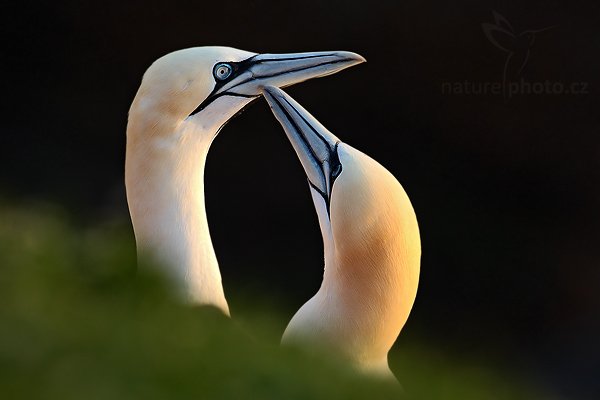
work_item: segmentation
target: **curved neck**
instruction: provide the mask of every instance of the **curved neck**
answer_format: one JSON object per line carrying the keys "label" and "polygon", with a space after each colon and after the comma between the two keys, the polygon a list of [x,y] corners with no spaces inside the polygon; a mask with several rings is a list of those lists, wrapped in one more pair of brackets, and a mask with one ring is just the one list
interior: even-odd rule
{"label": "curved neck", "polygon": [[[352,360],[360,369],[383,372],[387,371],[387,355],[407,319],[415,299],[418,282],[420,255],[420,242],[416,218],[408,197],[398,184],[390,188],[386,201],[392,205],[388,211],[385,202],[372,213],[370,209],[366,214],[353,214],[350,219],[344,214],[345,210],[332,209],[331,220],[328,214],[324,201],[315,191],[311,190],[323,237],[325,262],[322,285],[317,293],[299,312],[288,328],[291,334],[297,329],[303,331],[306,324],[319,333],[318,341],[327,343]],[[343,218],[349,222],[344,226],[338,221]],[[332,230],[337,219],[337,231]],[[351,198],[356,203],[361,199]]]}
{"label": "curved neck", "polygon": [[131,133],[135,126],[129,126],[126,159],[126,179],[127,197],[140,257],[149,258],[162,267],[186,299],[192,303],[213,305],[229,314],[228,306],[224,295],[219,268],[210,237],[204,199],[204,168],[209,147],[217,132],[206,132],[193,123],[183,121],[167,134],[157,132]]}

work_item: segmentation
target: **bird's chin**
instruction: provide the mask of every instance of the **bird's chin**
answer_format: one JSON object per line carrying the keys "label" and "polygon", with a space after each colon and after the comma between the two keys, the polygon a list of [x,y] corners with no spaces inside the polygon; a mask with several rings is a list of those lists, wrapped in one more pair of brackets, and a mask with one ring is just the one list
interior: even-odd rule
{"label": "bird's chin", "polygon": [[187,119],[190,121],[196,123],[204,130],[208,131],[210,130],[215,132],[215,135],[229,120],[238,115],[248,106],[259,98],[259,95],[239,97],[241,96],[232,96],[225,94],[215,100],[201,112],[192,115]]}

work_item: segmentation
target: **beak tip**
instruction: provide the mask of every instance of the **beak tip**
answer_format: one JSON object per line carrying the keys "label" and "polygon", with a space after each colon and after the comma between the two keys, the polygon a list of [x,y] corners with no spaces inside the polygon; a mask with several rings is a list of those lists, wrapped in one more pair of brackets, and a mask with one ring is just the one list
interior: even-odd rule
{"label": "beak tip", "polygon": [[352,52],[344,51],[340,51],[342,52],[338,52],[339,57],[354,63],[354,64],[358,64],[363,63],[367,61],[364,57],[359,54]]}

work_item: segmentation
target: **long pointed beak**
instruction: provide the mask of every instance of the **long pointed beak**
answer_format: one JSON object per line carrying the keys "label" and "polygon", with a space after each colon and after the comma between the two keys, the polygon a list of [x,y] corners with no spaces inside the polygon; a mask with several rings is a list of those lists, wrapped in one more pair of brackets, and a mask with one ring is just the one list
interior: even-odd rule
{"label": "long pointed beak", "polygon": [[329,206],[333,183],[342,170],[342,166],[337,151],[340,140],[330,132],[304,108],[279,88],[269,86],[264,88],[264,95],[273,113],[284,129],[307,175],[310,185],[322,195]]}
{"label": "long pointed beak", "polygon": [[349,67],[366,61],[363,57],[355,53],[342,51],[332,51],[330,52],[316,52],[281,54],[259,54],[245,61],[245,65],[241,65],[242,70],[240,74],[220,88],[215,94],[226,93],[234,95],[251,96],[260,95],[263,86],[269,86],[286,87],[310,79],[333,74]]}
{"label": "long pointed beak", "polygon": [[217,83],[213,91],[191,114],[201,111],[218,98],[224,96],[255,98],[261,95],[264,86],[275,86],[286,87],[310,79],[330,75],[349,67],[366,61],[363,57],[355,53],[342,51],[333,51],[329,52],[317,52],[282,54],[258,54],[240,62],[232,62],[227,64],[234,66],[234,71],[229,79]]}

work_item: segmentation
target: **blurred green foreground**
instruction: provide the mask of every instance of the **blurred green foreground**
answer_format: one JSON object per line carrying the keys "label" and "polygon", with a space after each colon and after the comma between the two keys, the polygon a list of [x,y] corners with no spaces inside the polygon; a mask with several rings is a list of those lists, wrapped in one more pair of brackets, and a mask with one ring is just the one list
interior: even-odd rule
{"label": "blurred green foreground", "polygon": [[0,398],[5,399],[206,399],[380,399],[396,398],[419,399],[521,399],[548,398],[513,383],[515,379],[488,370],[449,359],[424,344],[403,345],[394,355],[390,365],[402,383],[403,392],[395,385],[358,376],[330,357],[307,354],[298,349],[281,349],[277,343],[288,318],[265,302],[243,302],[245,310],[232,309],[234,317],[231,321],[210,308],[193,308],[179,305],[155,277],[136,271],[135,248],[130,229],[125,222],[91,228],[75,228],[58,213],[37,206],[35,211],[0,206]]}

